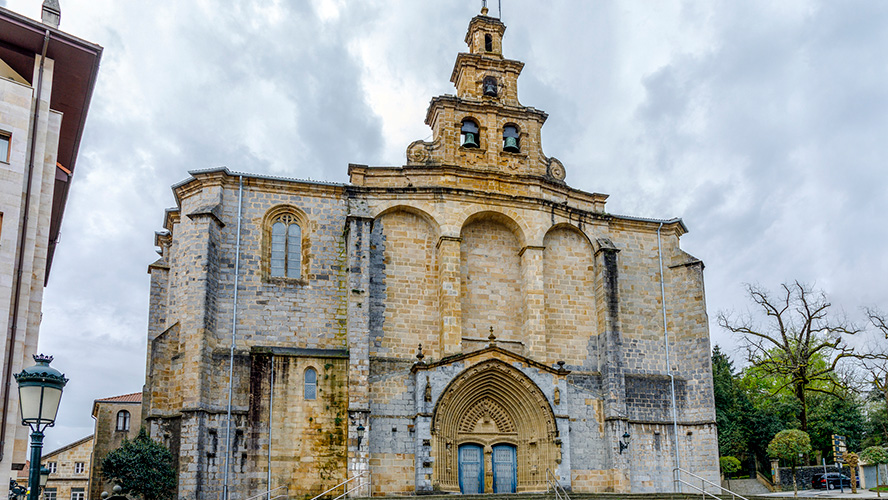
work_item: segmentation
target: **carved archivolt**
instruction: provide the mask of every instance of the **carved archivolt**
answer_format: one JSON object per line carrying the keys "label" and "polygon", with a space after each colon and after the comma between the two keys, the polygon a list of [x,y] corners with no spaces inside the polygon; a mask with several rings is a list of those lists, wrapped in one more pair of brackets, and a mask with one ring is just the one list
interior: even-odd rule
{"label": "carved archivolt", "polygon": [[[556,446],[557,430],[554,414],[545,396],[532,380],[515,368],[499,360],[488,360],[466,369],[453,380],[438,400],[432,420],[434,467],[434,480],[442,491],[459,492],[458,473],[458,455],[455,450],[460,444],[472,443],[482,445],[486,451],[496,444],[507,443],[516,446],[518,491],[536,491],[545,489],[545,468],[555,469],[559,451]],[[487,466],[486,474],[493,474]]]}

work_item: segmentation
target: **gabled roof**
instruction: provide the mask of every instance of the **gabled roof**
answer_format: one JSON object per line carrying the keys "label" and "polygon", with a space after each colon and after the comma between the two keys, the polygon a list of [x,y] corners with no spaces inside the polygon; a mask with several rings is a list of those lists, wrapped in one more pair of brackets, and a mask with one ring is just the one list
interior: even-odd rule
{"label": "gabled roof", "polygon": [[95,402],[103,402],[126,403],[142,403],[142,392],[137,392],[123,395],[100,399],[95,400]]}
{"label": "gabled roof", "polygon": [[62,447],[51,452],[46,454],[42,455],[42,459],[46,459],[52,456],[76,447],[84,443],[93,439],[94,435],[92,434],[79,440]]}
{"label": "gabled roof", "polygon": [[140,392],[117,396],[95,400],[92,409],[92,414],[93,418],[97,418],[98,407],[100,403],[129,404],[137,404],[141,405],[142,401],[142,393]]}

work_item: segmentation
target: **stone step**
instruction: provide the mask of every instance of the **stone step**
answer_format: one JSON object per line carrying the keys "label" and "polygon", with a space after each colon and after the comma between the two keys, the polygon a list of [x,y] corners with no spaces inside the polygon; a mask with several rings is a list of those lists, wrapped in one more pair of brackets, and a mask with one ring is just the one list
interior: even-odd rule
{"label": "stone step", "polygon": [[[702,495],[698,493],[667,493],[569,493],[570,500],[702,500]],[[418,499],[425,500],[551,500],[555,497],[553,493],[513,493],[505,494],[460,495],[456,494],[438,495],[418,495]],[[383,499],[402,500],[409,495],[393,496],[352,499],[355,500],[378,500]],[[774,498],[754,496],[745,496],[749,500],[772,500]],[[732,500],[732,495],[717,495],[720,500]],[[715,500],[710,496],[706,495],[709,500]]]}

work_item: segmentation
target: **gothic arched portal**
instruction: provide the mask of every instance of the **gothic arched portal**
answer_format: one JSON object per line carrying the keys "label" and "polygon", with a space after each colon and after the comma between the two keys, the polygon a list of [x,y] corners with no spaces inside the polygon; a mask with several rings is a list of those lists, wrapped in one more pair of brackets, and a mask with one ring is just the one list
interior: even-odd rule
{"label": "gothic arched portal", "polygon": [[517,492],[545,490],[546,468],[555,470],[560,452],[556,443],[557,431],[554,413],[544,394],[532,380],[515,368],[500,360],[488,360],[469,367],[452,380],[437,402],[432,418],[434,469],[433,481],[441,491],[460,492],[460,447],[464,445],[478,445],[483,451],[484,492],[494,492],[494,449],[513,449],[517,481],[513,481]]}

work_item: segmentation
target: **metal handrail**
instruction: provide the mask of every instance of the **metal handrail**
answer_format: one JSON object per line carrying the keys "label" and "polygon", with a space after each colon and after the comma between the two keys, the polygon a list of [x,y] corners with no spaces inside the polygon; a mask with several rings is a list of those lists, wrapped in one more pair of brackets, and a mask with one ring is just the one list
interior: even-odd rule
{"label": "metal handrail", "polygon": [[[719,499],[716,495],[705,490],[705,485],[708,484],[715,487],[724,492],[730,494],[733,500],[738,498],[744,500],[748,500],[747,498],[702,477],[680,468],[673,468],[673,474],[674,482],[678,484],[684,484],[701,492],[704,499],[708,495],[714,498]],[[680,478],[682,472],[701,481],[701,486],[697,486]]]}
{"label": "metal handrail", "polygon": [[368,481],[360,481],[356,486],[346,491],[339,496],[333,499],[334,500],[339,500],[346,496],[350,493],[365,486],[365,485],[369,485],[371,483]]}
{"label": "metal handrail", "polygon": [[556,500],[570,500],[570,499],[565,489],[560,484],[556,475],[548,468],[547,467],[546,472],[547,493],[550,491],[550,487],[554,492]]}
{"label": "metal handrail", "polygon": [[[350,482],[368,475],[370,473],[367,471],[363,471],[358,474],[336,485],[314,497],[310,500],[316,500],[338,488],[345,485]],[[351,491],[351,489],[339,497],[337,499]]]}
{"label": "metal handrail", "polygon": [[[288,485],[284,485],[258,494],[247,498],[246,500],[254,500],[263,497],[268,497],[268,500],[273,500],[284,497],[288,497]],[[276,491],[281,489],[285,489],[285,493],[276,495],[272,497],[271,494]]]}

